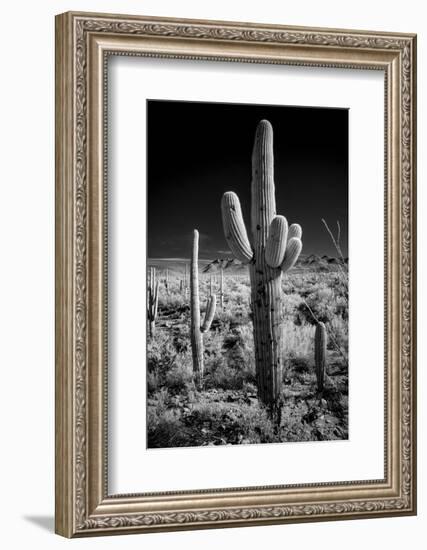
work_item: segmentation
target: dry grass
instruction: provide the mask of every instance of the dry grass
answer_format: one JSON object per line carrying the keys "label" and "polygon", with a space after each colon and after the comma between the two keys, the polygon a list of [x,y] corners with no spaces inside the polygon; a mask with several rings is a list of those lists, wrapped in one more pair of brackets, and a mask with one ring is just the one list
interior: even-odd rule
{"label": "dry grass", "polygon": [[[205,351],[205,371],[203,391],[196,391],[193,381],[189,332],[189,293],[182,288],[183,271],[170,268],[168,293],[161,279],[159,295],[159,315],[154,338],[148,343],[147,394],[148,446],[155,447],[234,444],[347,438],[347,401],[348,365],[330,340],[328,348],[328,363],[326,387],[323,397],[317,394],[313,355],[314,322],[312,313],[327,324],[337,346],[348,353],[348,307],[343,288],[340,284],[340,273],[307,271],[292,273],[283,278],[283,350],[284,354],[283,391],[284,405],[280,429],[273,428],[263,406],[257,400],[253,337],[250,310],[250,289],[248,275],[224,273],[224,310],[218,308],[211,330],[204,335]],[[202,311],[210,293],[210,276],[202,278],[200,296]],[[219,293],[218,282],[217,278],[213,282],[214,292]]]}

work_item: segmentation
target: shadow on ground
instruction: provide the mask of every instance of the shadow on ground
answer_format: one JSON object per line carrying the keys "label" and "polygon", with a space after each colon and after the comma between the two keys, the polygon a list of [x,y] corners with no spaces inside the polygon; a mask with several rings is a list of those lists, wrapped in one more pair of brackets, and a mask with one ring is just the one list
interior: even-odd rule
{"label": "shadow on ground", "polygon": [[45,516],[27,515],[29,516],[24,516],[23,519],[43,529],[53,533],[54,531],[54,517],[52,516]]}

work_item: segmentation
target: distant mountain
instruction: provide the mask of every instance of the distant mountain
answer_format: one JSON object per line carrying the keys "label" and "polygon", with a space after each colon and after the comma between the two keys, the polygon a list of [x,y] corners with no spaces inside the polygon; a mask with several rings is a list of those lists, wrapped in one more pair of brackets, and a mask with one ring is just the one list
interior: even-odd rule
{"label": "distant mountain", "polygon": [[314,254],[310,254],[312,255],[307,256],[304,263],[306,265],[317,264],[323,260],[318,256]]}
{"label": "distant mountain", "polygon": [[[326,271],[333,270],[343,263],[343,262],[340,258],[334,257],[329,256],[325,254],[321,256],[321,257],[315,254],[311,254],[309,255],[301,255],[297,262],[296,267],[319,270],[320,271]],[[348,258],[344,258],[344,264],[348,264]]]}
{"label": "distant mountain", "polygon": [[[322,271],[328,271],[333,270],[339,266],[343,262],[338,258],[325,255],[321,256],[314,254],[308,255],[301,255],[296,264],[295,268],[299,268]],[[246,266],[239,261],[233,258],[225,258],[223,259],[216,259],[208,263],[203,269],[203,273],[214,273],[220,271],[221,265],[224,270],[228,269],[235,270],[244,270]],[[344,261],[347,265],[348,261],[348,257]]]}
{"label": "distant mountain", "polygon": [[216,259],[212,261],[203,268],[203,273],[214,273],[220,271],[221,267],[225,270],[232,268],[243,268],[243,263],[238,260],[234,258],[219,258],[221,259]]}
{"label": "distant mountain", "polygon": [[[314,271],[325,272],[337,270],[343,262],[340,258],[329,256],[325,254],[321,256],[314,254],[307,255],[301,254],[293,269],[297,271]],[[236,259],[231,257],[227,258],[218,258],[213,260],[203,259],[199,259],[199,266],[203,273],[210,274],[220,273],[221,266],[225,272],[237,274],[242,274],[247,273],[248,266]],[[147,265],[151,267],[155,267],[163,271],[167,268],[172,271],[183,273],[185,265],[190,266],[190,258],[148,258]],[[344,258],[345,265],[348,265],[348,258]]]}

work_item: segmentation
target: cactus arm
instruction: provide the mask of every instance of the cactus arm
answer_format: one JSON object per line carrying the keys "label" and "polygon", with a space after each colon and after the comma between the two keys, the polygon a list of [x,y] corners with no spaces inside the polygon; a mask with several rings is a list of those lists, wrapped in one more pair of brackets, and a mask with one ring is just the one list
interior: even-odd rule
{"label": "cactus arm", "polygon": [[268,265],[273,268],[278,268],[282,263],[284,259],[287,243],[288,224],[286,218],[283,216],[275,216],[270,225],[265,251],[265,258]]}
{"label": "cactus arm", "polygon": [[284,273],[293,267],[298,259],[302,249],[302,241],[296,237],[292,237],[288,242],[285,253],[285,257],[280,267]]}
{"label": "cactus arm", "polygon": [[302,239],[302,229],[300,225],[296,223],[290,225],[288,233],[288,240],[295,237],[295,238]]}
{"label": "cactus arm", "polygon": [[208,331],[209,330],[215,315],[216,307],[216,296],[217,295],[213,294],[209,297],[207,304],[206,310],[203,323],[201,327],[201,332],[203,333]]}
{"label": "cactus arm", "polygon": [[229,246],[235,257],[244,263],[249,263],[253,257],[253,252],[248,237],[242,214],[239,198],[234,192],[226,192],[223,196],[221,204],[223,225],[225,237]]}

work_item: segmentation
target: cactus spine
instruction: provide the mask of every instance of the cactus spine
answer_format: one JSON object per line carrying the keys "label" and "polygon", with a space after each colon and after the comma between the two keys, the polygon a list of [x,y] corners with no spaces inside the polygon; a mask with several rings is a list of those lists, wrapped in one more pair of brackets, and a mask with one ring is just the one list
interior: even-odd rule
{"label": "cactus spine", "polygon": [[194,230],[191,264],[190,277],[191,309],[191,340],[193,363],[193,369],[195,377],[195,381],[198,388],[201,389],[203,381],[204,364],[203,351],[203,342],[202,333],[207,332],[210,328],[213,319],[215,314],[216,306],[216,298],[215,294],[211,294],[208,299],[203,325],[201,324],[200,313],[198,260],[199,234],[197,230]]}
{"label": "cactus spine", "polygon": [[158,308],[159,282],[156,278],[156,269],[153,267],[150,268],[147,290],[147,317],[149,324],[149,331],[150,337],[153,337],[155,330],[155,322],[157,318]]}
{"label": "cactus spine", "polygon": [[326,361],[327,335],[326,328],[323,322],[318,322],[316,327],[315,334],[315,362],[318,391],[322,392],[324,388],[324,384]]}
{"label": "cactus spine", "polygon": [[257,381],[259,397],[269,408],[272,413],[276,411],[280,398],[282,375],[282,333],[281,326],[282,304],[281,278],[283,273],[289,270],[297,260],[302,248],[301,236],[302,231],[299,225],[294,224],[289,227],[285,217],[276,215],[273,157],[273,132],[271,124],[263,119],[257,126],[252,156],[251,213],[252,246],[248,237],[238,197],[233,191],[225,193],[222,200],[222,212],[224,231],[227,242],[235,257],[245,263],[249,264]]}

